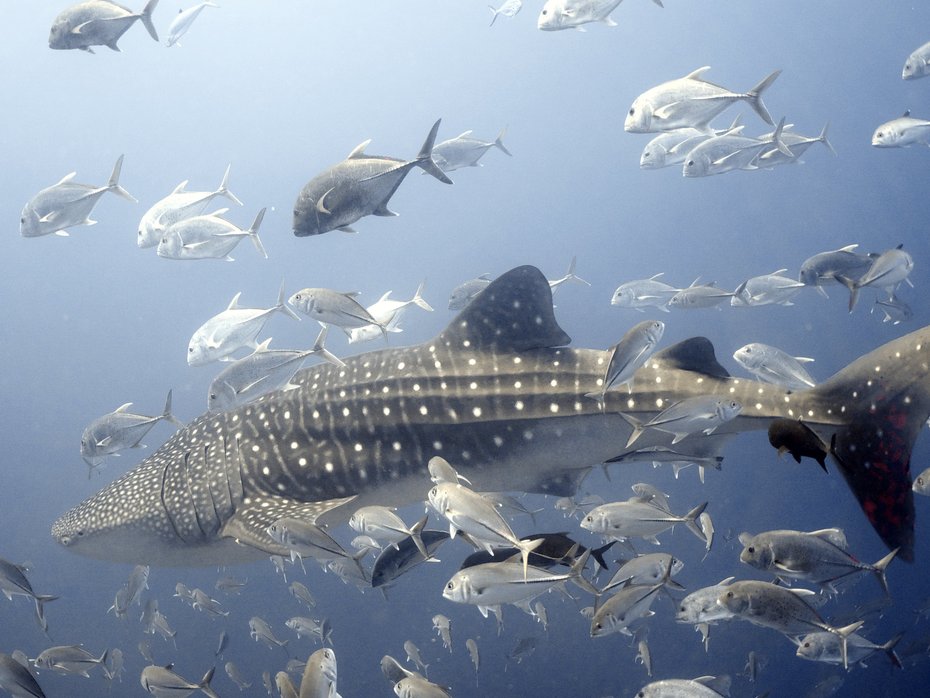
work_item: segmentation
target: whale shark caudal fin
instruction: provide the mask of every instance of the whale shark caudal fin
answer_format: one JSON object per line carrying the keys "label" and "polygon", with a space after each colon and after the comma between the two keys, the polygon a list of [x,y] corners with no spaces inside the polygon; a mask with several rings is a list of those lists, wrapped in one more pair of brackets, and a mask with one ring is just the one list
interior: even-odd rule
{"label": "whale shark caudal fin", "polygon": [[835,433],[834,452],[839,468],[876,532],[890,548],[900,548],[898,557],[913,562],[914,525],[915,515],[909,468],[912,448],[930,412],[930,327],[924,327],[878,348],[848,365],[827,381],[805,392],[839,417],[843,424]]}

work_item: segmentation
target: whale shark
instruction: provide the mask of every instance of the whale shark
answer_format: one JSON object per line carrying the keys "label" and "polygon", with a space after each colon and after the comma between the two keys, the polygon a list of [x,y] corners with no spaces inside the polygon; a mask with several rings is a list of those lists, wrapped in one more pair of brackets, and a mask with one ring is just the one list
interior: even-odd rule
{"label": "whale shark", "polygon": [[636,441],[636,450],[660,455],[663,451],[706,457],[719,451],[740,432],[765,429],[776,419],[798,419],[830,445],[840,470],[878,535],[904,559],[913,559],[914,512],[909,467],[911,449],[930,411],[930,326],[876,348],[816,387],[800,391],[729,375],[717,361],[710,340],[696,336],[657,352],[634,374],[633,390],[607,390],[602,402],[586,396],[600,393],[611,361],[609,350],[574,348],[554,317],[550,285],[536,267],[520,266],[497,278],[434,339],[410,347],[389,347],[346,358],[344,366],[321,364],[303,369],[291,381],[297,388],[273,392],[249,404],[194,419],[145,460],[55,521],[50,532],[67,549],[99,559],[154,565],[203,565],[228,564],[288,552],[268,535],[267,527],[281,517],[299,517],[327,526],[347,519],[355,509],[371,504],[401,505],[423,500],[429,487],[427,464],[432,456],[443,456],[478,490],[534,492],[561,496],[571,495],[592,466],[630,458],[631,422],[643,423],[672,404],[693,396],[716,395],[741,403],[740,415],[709,433],[691,433],[670,449],[673,434],[646,427]]}

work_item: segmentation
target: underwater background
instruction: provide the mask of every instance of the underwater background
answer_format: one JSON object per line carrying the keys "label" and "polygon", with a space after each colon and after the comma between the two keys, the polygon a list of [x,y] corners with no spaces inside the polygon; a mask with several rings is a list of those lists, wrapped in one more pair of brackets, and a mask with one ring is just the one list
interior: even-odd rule
{"label": "underwater background", "polygon": [[[652,316],[667,323],[661,347],[695,335],[707,336],[733,375],[745,375],[731,357],[734,350],[753,340],[816,359],[808,368],[819,381],[866,352],[929,322],[930,152],[924,147],[874,149],[869,143],[876,126],[908,110],[930,118],[930,79],[905,82],[899,77],[905,57],[930,38],[930,5],[667,0],[663,9],[646,0],[626,0],[611,15],[618,25],[589,24],[586,31],[541,32],[534,26],[542,3],[525,2],[522,12],[489,26],[484,2],[221,0],[221,8],[206,8],[177,47],[164,47],[167,25],[182,5],[161,0],[154,16],[161,44],[134,25],[120,41],[121,54],[97,46],[95,55],[47,48],[48,27],[63,5],[55,2],[8,3],[0,53],[0,557],[28,565],[35,591],[62,597],[46,607],[50,638],[35,623],[33,605],[23,597],[0,601],[0,652],[22,649],[30,658],[55,643],[122,648],[127,666],[121,681],[108,688],[98,670],[89,679],[43,671],[39,678],[47,696],[143,695],[138,676],[146,663],[136,648],[149,640],[157,661],[196,681],[214,664],[213,688],[223,697],[241,693],[221,670],[233,660],[261,696],[261,672],[281,670],[320,645],[296,637],[282,623],[295,614],[329,618],[344,697],[392,695],[377,663],[385,653],[404,660],[403,642],[412,639],[429,665],[429,678],[458,696],[628,696],[655,679],[731,674],[733,696],[815,695],[812,691],[828,680],[840,696],[897,696],[925,691],[928,684],[928,499],[917,497],[917,537],[914,564],[894,561],[887,571],[893,604],[869,615],[862,634],[879,643],[905,632],[898,649],[906,669],[894,669],[883,655],[848,671],[795,658],[793,645],[777,633],[737,621],[713,626],[707,652],[692,627],[675,623],[669,599],[658,599],[647,639],[652,654],[653,680],[635,660],[636,648],[622,635],[591,639],[579,609],[590,601],[545,595],[548,629],[513,607],[504,608],[504,627],[443,599],[442,586],[470,550],[461,541],[442,548],[441,563],[422,565],[386,593],[362,592],[308,562],[307,573],[288,565],[288,581],[304,581],[319,603],[308,615],[269,562],[217,568],[152,568],[146,598],[154,597],[177,633],[176,645],[142,633],[134,606],[128,621],[106,612],[132,567],[72,555],[49,536],[49,525],[61,514],[152,453],[174,427],[158,423],[144,440],[148,448],[113,457],[90,479],[78,448],[84,426],[126,401],[143,414],[158,414],[171,388],[174,412],[184,422],[203,413],[211,379],[222,365],[189,368],[184,348],[194,330],[239,292],[248,307],[270,307],[283,280],[288,294],[307,285],[360,291],[365,303],[387,292],[408,299],[423,278],[433,313],[411,310],[389,344],[403,345],[429,340],[455,316],[445,307],[452,288],[485,272],[494,276],[523,263],[560,278],[576,256],[577,271],[591,286],[568,284],[555,296],[557,320],[579,347],[607,348],[635,323]],[[660,536],[665,550],[686,563],[677,580],[690,591],[728,578],[769,578],[740,563],[737,534],[772,529],[844,528],[852,550],[862,561],[877,561],[886,551],[835,468],[827,476],[811,460],[798,463],[773,451],[763,431],[740,435],[725,450],[722,471],[708,471],[703,485],[692,466],[676,477],[645,462],[592,470],[579,494],[597,494],[607,502],[630,496],[629,485],[648,481],[669,494],[674,511],[708,500],[718,537],[705,560],[703,546],[683,528]],[[639,169],[639,155],[650,136],[624,133],[623,119],[633,99],[646,89],[708,65],[707,79],[735,90],[746,90],[776,68],[783,73],[764,95],[775,120],[815,136],[826,122],[836,155],[814,144],[800,164],[693,180],[677,169]],[[745,278],[785,268],[792,277],[810,255],[858,242],[860,253],[902,246],[914,257],[913,287],[900,288],[914,315],[901,325],[870,312],[875,295],[867,290],[851,314],[845,288],[803,289],[792,305],[643,314],[609,305],[620,282],[664,273],[665,282],[684,288],[699,276],[731,290]],[[510,158],[492,148],[479,167],[452,172],[453,187],[413,171],[390,202],[399,218],[364,217],[357,232],[295,238],[290,213],[301,186],[363,141],[372,138],[368,152],[413,158],[435,119],[442,118],[439,140],[470,130],[492,141],[503,127]],[[141,214],[186,178],[193,189],[214,189],[229,163],[231,189],[245,203],[230,207],[229,219],[246,228],[262,206],[266,261],[244,242],[232,261],[175,262],[137,248],[135,240]],[[103,184],[119,154],[125,155],[120,182],[140,204],[104,195],[94,212],[98,225],[72,229],[70,237],[22,238],[16,224],[24,202],[74,169],[80,182]],[[239,596],[212,593],[230,613],[214,621],[172,597],[177,582],[211,591],[219,576],[232,575],[248,582]],[[526,507],[546,510],[511,522],[517,532],[567,531],[588,546],[598,541],[553,508],[554,498],[524,496]],[[831,618],[855,619],[882,591],[869,575],[822,609]],[[318,331],[310,321],[272,317],[261,337],[274,337],[273,347],[309,348]],[[266,618],[288,644],[286,650],[257,645],[248,635],[248,618]],[[771,130],[745,105],[731,106],[714,124],[724,126],[739,112],[749,134]],[[444,650],[429,620],[439,612],[452,619],[453,652]],[[384,343],[348,346],[340,332],[330,331],[327,347],[339,356],[378,348]],[[912,476],[930,465],[930,436],[925,429],[912,454]],[[750,650],[767,661],[752,684],[741,674]],[[519,662],[507,657],[525,637],[538,639],[534,653]],[[474,637],[482,655],[476,674],[463,641]],[[230,637],[221,659],[213,653],[224,629]],[[422,515],[422,506],[399,511],[409,523]],[[344,526],[334,533],[345,544],[356,534]]]}

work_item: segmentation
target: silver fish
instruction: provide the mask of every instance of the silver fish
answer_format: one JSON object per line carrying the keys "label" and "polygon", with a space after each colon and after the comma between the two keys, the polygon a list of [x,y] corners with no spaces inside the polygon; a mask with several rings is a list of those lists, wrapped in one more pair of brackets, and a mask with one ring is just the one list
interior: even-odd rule
{"label": "silver fish", "polygon": [[232,662],[230,661],[225,663],[224,669],[228,677],[236,684],[240,691],[243,691],[251,687],[252,683],[246,680],[237,666]]}
{"label": "silver fish", "polygon": [[428,665],[421,658],[419,649],[410,639],[402,643],[407,657],[408,662],[412,662],[424,675],[428,676]]}
{"label": "silver fish", "polygon": [[37,622],[43,630],[47,632],[47,625],[44,614],[44,604],[56,600],[59,596],[36,594],[26,576],[27,569],[23,566],[12,563],[0,557],[0,590],[9,601],[15,595],[26,596],[34,601]]}
{"label": "silver fish", "polygon": [[371,505],[356,510],[349,519],[349,526],[360,533],[368,534],[379,540],[385,541],[393,546],[395,550],[399,549],[398,543],[406,538],[411,537],[424,559],[429,559],[429,554],[419,534],[427,522],[427,516],[423,518],[411,527],[407,526],[403,520],[390,508],[377,505]]}
{"label": "silver fish", "polygon": [[700,286],[697,279],[688,287],[680,290],[669,298],[667,304],[669,308],[690,309],[700,309],[714,307],[734,296],[733,292],[718,288],[714,281]]}
{"label": "silver fish", "polygon": [[644,638],[637,643],[637,654],[635,658],[635,661],[642,664],[646,670],[649,677],[653,675],[652,669],[651,654],[647,642]]}
{"label": "silver fish", "polygon": [[[822,143],[835,157],[837,153],[828,139],[829,124],[825,124],[818,136],[814,137],[804,136],[789,130],[789,125],[786,125],[781,135],[781,142],[790,150],[791,156],[787,154],[774,145],[762,150],[758,155],[754,163],[757,167],[769,169],[780,165],[797,163],[807,150],[816,143]],[[762,138],[773,137],[774,134],[764,134]]]}
{"label": "silver fish", "polygon": [[[601,593],[611,590],[619,586],[631,585],[652,585],[658,583],[672,582],[671,578],[679,573],[684,566],[683,562],[667,553],[651,553],[635,557],[623,563],[605,586],[601,589]],[[677,583],[673,583],[675,588],[680,587]]]}
{"label": "silver fish", "polygon": [[850,279],[846,277],[838,278],[850,290],[849,307],[850,313],[855,307],[860,289],[867,287],[879,288],[885,290],[892,298],[898,285],[903,282],[911,283],[908,278],[914,266],[913,257],[900,246],[884,252],[874,259],[871,266],[865,274],[857,279]]}
{"label": "silver fish", "polygon": [[288,304],[322,324],[334,325],[343,329],[358,328],[374,325],[380,328],[381,332],[386,336],[387,328],[384,323],[379,323],[355,298],[358,292],[339,292],[325,288],[308,287],[294,293],[288,300]]}
{"label": "silver fish", "polygon": [[872,139],[872,145],[879,148],[908,147],[915,144],[919,145],[930,146],[930,121],[911,117],[908,109],[902,116],[879,125],[874,132]]}
{"label": "silver fish", "polygon": [[76,172],[72,172],[53,185],[42,190],[26,203],[21,214],[20,231],[24,237],[34,237],[52,234],[60,236],[68,236],[67,228],[79,225],[93,225],[97,222],[90,219],[90,215],[102,195],[111,192],[136,204],[136,199],[118,184],[123,160],[122,154],[116,161],[108,182],[104,187],[78,183],[73,181]]}
{"label": "silver fish", "polygon": [[787,270],[783,268],[769,274],[749,278],[738,286],[730,300],[731,306],[755,306],[775,304],[782,305],[793,305],[791,300],[805,285],[804,283],[781,275]]}
{"label": "silver fish", "polygon": [[859,244],[851,244],[839,249],[815,254],[804,261],[800,267],[799,276],[799,281],[809,286],[815,286],[820,294],[827,297],[823,284],[831,280],[841,283],[840,277],[857,279],[867,272],[873,261],[873,255],[862,255],[855,253]]}
{"label": "silver fish", "polygon": [[337,688],[338,672],[335,652],[330,648],[321,648],[310,655],[306,663],[301,680],[299,698],[338,698]]}
{"label": "silver fish", "polygon": [[657,280],[663,273],[661,272],[647,279],[636,280],[623,283],[615,290],[611,300],[611,306],[630,308],[643,312],[643,308],[653,307],[668,313],[668,301],[681,290]]}
{"label": "silver fish", "polygon": [[742,367],[760,379],[768,383],[779,385],[791,390],[805,390],[815,386],[816,382],[801,364],[814,361],[806,357],[793,357],[777,347],[761,343],[748,343],[733,353],[733,357]]}
{"label": "silver fish", "polygon": [[448,303],[448,309],[458,311],[462,310],[471,302],[490,284],[492,279],[490,274],[481,274],[483,275],[467,281],[454,288],[450,296]]}
{"label": "silver fish", "polygon": [[590,286],[591,284],[576,274],[577,257],[573,256],[568,267],[566,274],[556,279],[547,280],[553,295],[564,285],[569,282]]}
{"label": "silver fish", "polygon": [[89,467],[88,476],[110,455],[116,455],[125,449],[145,447],[140,442],[156,423],[163,420],[171,422],[179,427],[184,425],[171,412],[172,391],[169,390],[163,413],[156,416],[149,416],[133,414],[127,410],[133,403],[125,403],[115,410],[92,421],[85,429],[81,438],[81,456]]}
{"label": "silver fish", "polygon": [[472,130],[466,131],[452,139],[441,142],[435,145],[432,152],[433,160],[440,169],[445,173],[466,167],[481,167],[479,161],[490,148],[497,148],[507,155],[512,156],[503,143],[503,138],[506,132],[506,126],[500,132],[494,141],[485,141],[471,136]]}
{"label": "silver fish", "polygon": [[417,288],[413,297],[406,301],[395,300],[389,298],[391,292],[389,291],[373,304],[365,308],[375,321],[374,325],[347,329],[350,344],[369,340],[384,336],[380,328],[384,327],[388,332],[400,332],[399,323],[403,315],[410,306],[415,305],[431,313],[433,309],[422,296],[425,286],[424,280]]}
{"label": "silver fish", "polygon": [[923,471],[915,478],[913,486],[913,491],[924,496],[930,496],[930,468],[928,468]]}
{"label": "silver fish", "polygon": [[290,584],[289,591],[294,598],[295,598],[308,606],[308,608],[314,608],[317,602],[307,587],[299,581],[295,581]]}
{"label": "silver fish", "polygon": [[254,351],[259,346],[256,340],[258,334],[272,314],[280,312],[296,320],[301,320],[284,302],[284,288],[282,284],[276,305],[266,309],[239,307],[238,302],[241,292],[235,295],[226,310],[212,317],[196,330],[189,341],[187,360],[189,366],[197,366],[219,360],[230,361],[230,355],[242,348],[250,348]]}
{"label": "silver fish", "polygon": [[34,676],[24,667],[9,655],[4,653],[0,653],[0,685],[14,696],[30,698],[45,698],[45,694]]}
{"label": "silver fish", "polygon": [[443,647],[452,652],[452,646],[451,631],[452,623],[450,619],[441,614],[437,614],[432,617],[433,627],[437,632],[443,643]]}
{"label": "silver fish", "polygon": [[[752,380],[731,378],[714,357],[710,341],[696,337],[655,353],[637,374],[633,395],[608,394],[604,413],[583,395],[595,389],[610,359],[604,351],[565,347],[570,338],[555,324],[548,281],[536,268],[525,266],[503,274],[435,339],[408,348],[386,348],[347,359],[345,369],[323,364],[304,369],[293,379],[298,389],[278,392],[257,403],[196,419],[135,468],[53,523],[52,536],[72,551],[104,559],[183,565],[214,565],[289,553],[266,529],[285,515],[334,524],[367,503],[398,507],[422,499],[428,458],[443,454],[481,491],[542,491],[557,496],[572,495],[589,467],[623,453],[632,430],[620,412],[649,422],[663,405],[706,396],[747,405],[745,412],[704,435],[696,428],[688,438],[715,454],[734,433],[768,428],[772,420],[805,414],[805,423],[830,443],[854,477],[848,483],[874,514],[871,520],[880,536],[904,558],[912,556],[911,496],[907,465],[911,447],[930,413],[930,327],[917,330],[871,352],[814,389],[794,393]],[[667,446],[674,435],[648,428],[640,447]],[[879,482],[867,466],[880,451],[888,466]],[[884,446],[891,437],[899,447],[891,451]]]}
{"label": "silver fish", "polygon": [[902,69],[902,79],[907,80],[916,79],[930,75],[930,41],[919,47],[909,55]]}
{"label": "silver fish", "polygon": [[79,645],[67,645],[48,648],[40,653],[34,660],[35,666],[40,669],[51,670],[63,675],[77,674],[86,678],[89,677],[89,671],[98,666],[104,667],[109,653],[105,649],[101,656],[97,657],[89,652]]}
{"label": "silver fish", "polygon": [[355,232],[351,225],[366,215],[391,216],[397,215],[387,208],[390,199],[413,167],[420,167],[440,181],[449,184],[453,183],[432,160],[433,145],[441,120],[437,120],[431,129],[419,153],[413,160],[405,161],[390,157],[365,154],[365,149],[370,142],[366,140],[354,149],[345,160],[329,168],[315,177],[303,187],[294,206],[293,225],[294,234],[299,237],[322,234],[337,229],[346,232]]}
{"label": "silver fish", "polygon": [[184,698],[199,690],[210,698],[219,698],[210,686],[215,670],[212,666],[206,673],[199,683],[192,683],[171,670],[170,666],[164,667],[150,665],[143,669],[140,679],[142,687],[157,698]]}
{"label": "silver fish", "polygon": [[221,606],[220,602],[213,599],[205,592],[198,588],[192,589],[192,607],[196,610],[203,612],[211,618],[221,617],[225,617],[229,615],[229,611],[224,611]]}
{"label": "silver fish", "polygon": [[492,19],[489,26],[493,26],[498,16],[513,17],[519,12],[523,4],[522,0],[504,0],[500,7],[496,8],[490,5],[488,6],[492,14]]}
{"label": "silver fish", "polygon": [[657,596],[657,592],[664,587],[664,583],[653,585],[632,585],[624,587],[597,608],[591,620],[590,629],[590,637],[601,637],[618,632],[628,635],[632,634],[629,629],[630,625],[653,615],[650,607]]}
{"label": "silver fish", "polygon": [[137,20],[141,20],[151,37],[157,42],[159,37],[152,21],[152,14],[159,0],[148,0],[141,13],[135,13],[120,5],[109,0],[87,0],[71,6],[60,12],[54,21],[49,34],[49,48],[59,50],[78,49],[94,53],[92,46],[105,46],[115,51],[120,51],[117,43],[120,38]]}
{"label": "silver fish", "polygon": [[761,98],[762,94],[781,73],[777,70],[770,74],[746,93],[733,92],[705,80],[703,76],[711,68],[704,66],[683,77],[663,83],[646,91],[635,99],[625,118],[624,131],[635,133],[666,131],[689,127],[710,132],[709,122],[731,104],[738,101],[746,101],[765,122],[775,125]]}
{"label": "silver fish", "polygon": [[450,694],[448,689],[419,676],[415,675],[401,679],[394,686],[394,693],[400,698],[451,698]]}
{"label": "silver fish", "polygon": [[643,501],[637,497],[627,501],[604,504],[591,510],[581,522],[581,527],[611,538],[624,539],[632,537],[641,537],[658,545],[657,535],[679,523],[683,523],[704,543],[703,535],[695,522],[705,508],[708,502],[700,504],[681,517],[652,502]]}
{"label": "silver fish", "polygon": [[601,390],[587,395],[597,400],[599,405],[603,406],[605,393],[615,386],[626,385],[628,394],[633,392],[633,378],[636,371],[646,363],[663,335],[665,327],[662,321],[643,321],[629,329],[620,341],[610,348],[610,358]]}
{"label": "silver fish", "polygon": [[[832,664],[843,664],[843,650],[841,638],[834,633],[825,631],[820,631],[801,637],[798,642],[796,656],[813,661],[817,661]],[[845,638],[846,642],[847,664],[863,663],[873,655],[879,652],[884,652],[895,667],[904,668],[894,650],[904,633],[899,633],[883,644],[877,644],[873,643],[857,633],[852,633]]]}
{"label": "silver fish", "polygon": [[782,139],[784,124],[783,117],[772,135],[761,138],[749,138],[734,130],[720,136],[714,136],[698,144],[688,154],[683,163],[682,174],[686,177],[703,177],[723,174],[739,170],[753,170],[760,169],[757,160],[761,153],[773,147],[785,157],[792,159],[796,157]]}
{"label": "silver fish", "polygon": [[469,654],[472,663],[476,672],[478,672],[480,665],[480,657],[477,645],[475,640],[471,638],[466,638],[465,644]]}
{"label": "silver fish", "polygon": [[166,46],[181,45],[179,39],[189,30],[192,24],[203,10],[207,7],[220,7],[212,2],[206,1],[184,10],[179,11],[169,26],[169,35],[166,41]]}
{"label": "silver fish", "polygon": [[190,217],[173,224],[164,231],[156,249],[158,256],[166,259],[183,260],[208,259],[223,259],[227,261],[234,261],[230,253],[243,239],[248,238],[261,256],[267,259],[267,255],[258,233],[266,208],[259,211],[249,229],[242,229],[220,216],[228,210],[222,209],[209,214]]}
{"label": "silver fish", "polygon": [[646,429],[658,430],[673,435],[672,445],[676,444],[694,433],[698,432],[709,435],[722,425],[735,419],[742,410],[742,405],[738,401],[707,395],[696,395],[671,404],[647,421],[642,421],[630,414],[620,413],[634,427],[626,445],[627,449],[639,438]]}
{"label": "silver fish", "polygon": [[709,676],[704,676],[693,679],[666,679],[654,682],[642,687],[636,695],[640,698],[714,698],[729,697],[731,681],[730,676],[724,675],[719,677]]}
{"label": "silver fish", "polygon": [[594,22],[600,22],[612,27],[617,25],[615,21],[610,18],[610,13],[620,4],[621,0],[546,0],[537,21],[537,28],[543,31],[556,31],[570,29],[585,31],[581,25]]}
{"label": "silver fish", "polygon": [[283,647],[287,644],[288,640],[279,640],[274,634],[271,628],[267,622],[258,616],[254,616],[249,619],[250,636],[257,642],[261,642],[272,649],[275,647]]}

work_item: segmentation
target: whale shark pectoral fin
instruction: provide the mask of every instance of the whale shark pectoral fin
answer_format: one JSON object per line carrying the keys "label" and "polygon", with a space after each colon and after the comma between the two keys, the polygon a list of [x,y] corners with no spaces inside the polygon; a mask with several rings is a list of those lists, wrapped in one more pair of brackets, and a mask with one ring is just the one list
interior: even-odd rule
{"label": "whale shark pectoral fin", "polygon": [[301,502],[284,497],[268,494],[261,494],[247,498],[250,503],[237,506],[235,512],[220,531],[220,537],[232,538],[238,542],[271,554],[287,556],[291,550],[273,540],[267,530],[270,525],[281,518],[288,517],[297,518],[313,523],[322,515],[353,500],[356,496],[352,497],[312,502]]}
{"label": "whale shark pectoral fin", "polygon": [[719,378],[727,378],[731,376],[722,365],[717,361],[712,343],[706,337],[694,337],[680,342],[654,354],[650,360],[664,364],[672,368],[706,374]]}
{"label": "whale shark pectoral fin", "polygon": [[592,467],[565,470],[538,481],[534,484],[528,486],[527,492],[562,497],[574,496],[583,480],[592,469]]}

